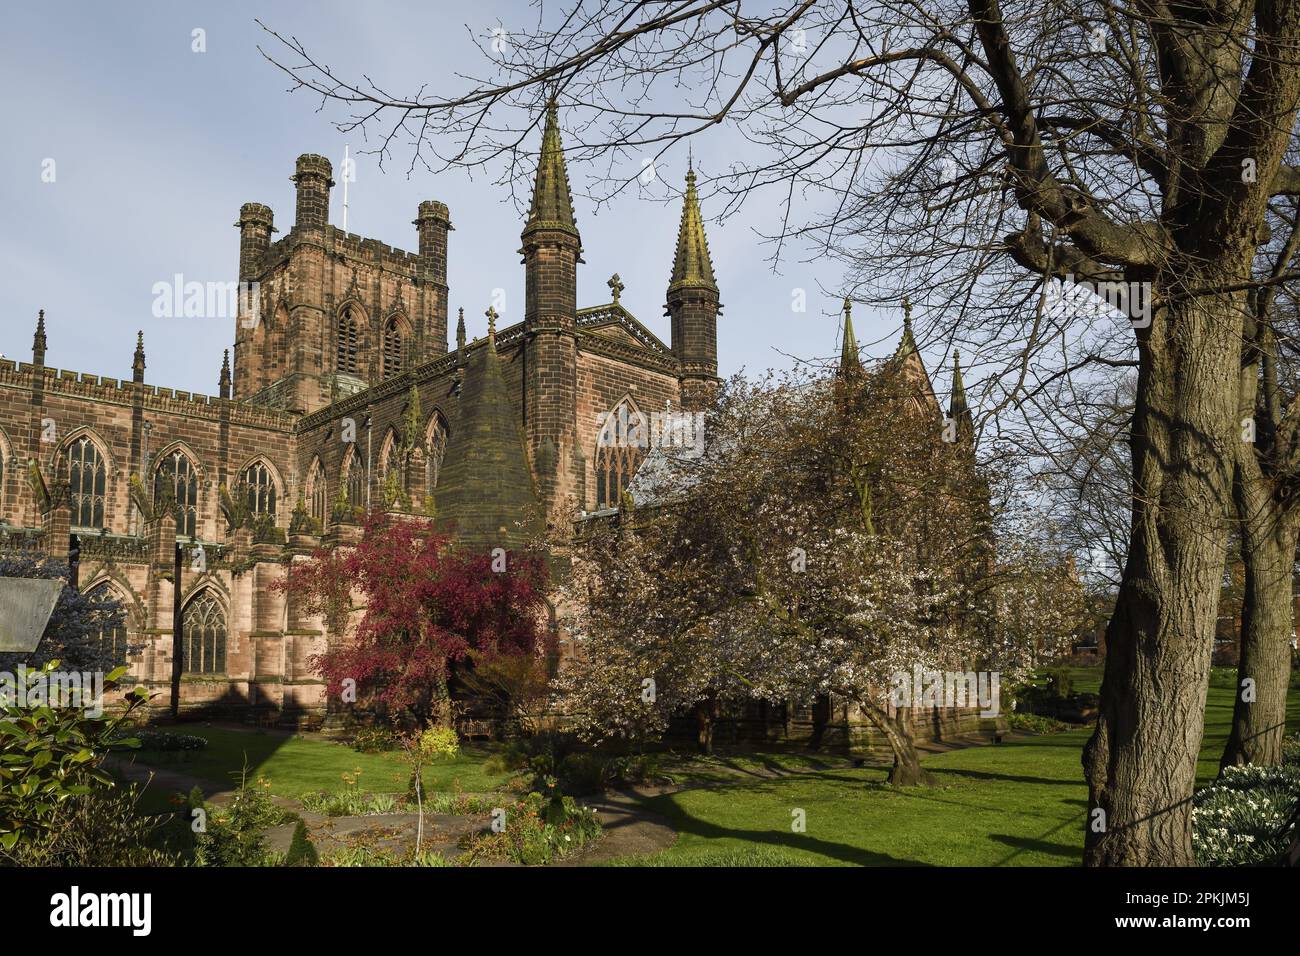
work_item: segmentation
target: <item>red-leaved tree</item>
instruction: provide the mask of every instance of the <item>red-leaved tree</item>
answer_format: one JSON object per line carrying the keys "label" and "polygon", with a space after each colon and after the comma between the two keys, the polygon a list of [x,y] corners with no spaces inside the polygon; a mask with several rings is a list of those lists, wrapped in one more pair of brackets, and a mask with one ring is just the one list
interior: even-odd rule
{"label": "red-leaved tree", "polygon": [[543,558],[530,552],[498,555],[465,551],[427,521],[398,520],[379,512],[366,519],[363,536],[357,546],[318,550],[307,561],[295,561],[281,587],[310,613],[324,615],[333,635],[344,634],[350,622],[356,626],[354,636],[336,643],[311,661],[327,679],[329,696],[342,697],[345,687],[356,686],[356,703],[393,717],[415,719],[419,724],[450,721],[449,679],[457,666],[506,656],[538,654],[550,636],[546,624],[547,567]]}

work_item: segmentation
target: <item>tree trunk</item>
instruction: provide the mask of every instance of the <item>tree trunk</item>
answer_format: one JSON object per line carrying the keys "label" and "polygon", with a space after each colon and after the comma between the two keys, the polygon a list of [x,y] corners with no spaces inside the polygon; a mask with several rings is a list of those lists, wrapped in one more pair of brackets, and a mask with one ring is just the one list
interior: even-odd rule
{"label": "tree trunk", "polygon": [[820,695],[813,702],[811,710],[812,714],[812,729],[810,743],[810,749],[815,752],[820,750],[824,740],[825,732],[829,723],[832,709],[830,695]]}
{"label": "tree trunk", "polygon": [[1290,672],[1290,642],[1293,632],[1292,580],[1297,543],[1297,510],[1276,496],[1274,483],[1262,476],[1252,448],[1246,448],[1238,468],[1234,491],[1241,528],[1245,584],[1240,635],[1238,675],[1231,732],[1219,767],[1248,764],[1274,765],[1280,762],[1286,718],[1286,702]]}
{"label": "tree trunk", "polygon": [[1160,289],[1168,301],[1139,333],[1140,365],[1131,440],[1134,482],[1131,544],[1117,600],[1106,634],[1107,651],[1097,727],[1082,756],[1090,793],[1085,832],[1085,865],[1194,866],[1191,836],[1191,804],[1225,556],[1235,448],[1242,296],[1178,295],[1183,288],[1230,283],[1235,277],[1188,265],[1177,280]]}
{"label": "tree trunk", "polygon": [[937,782],[932,775],[921,767],[918,753],[912,735],[910,722],[906,720],[904,711],[898,708],[892,718],[885,710],[871,701],[858,698],[857,701],[870,721],[885,735],[894,757],[894,763],[888,778],[890,784],[896,786],[937,786]]}
{"label": "tree trunk", "polygon": [[697,741],[699,752],[706,755],[711,755],[713,751],[716,710],[716,700],[711,696],[697,702],[694,707],[697,723]]}

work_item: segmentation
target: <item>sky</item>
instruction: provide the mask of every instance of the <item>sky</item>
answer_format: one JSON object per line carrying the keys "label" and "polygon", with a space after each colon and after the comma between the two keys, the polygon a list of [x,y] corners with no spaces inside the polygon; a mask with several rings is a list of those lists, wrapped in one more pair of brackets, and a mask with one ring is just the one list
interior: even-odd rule
{"label": "sky", "polygon": [[[400,147],[384,171],[359,135],[335,130],[341,111],[287,90],[289,81],[257,50],[275,45],[253,18],[302,43],[345,76],[375,75],[396,92],[460,90],[459,70],[483,73],[485,60],[474,38],[536,18],[525,0],[491,0],[469,4],[385,2],[215,2],[44,3],[6,6],[0,40],[0,80],[6,96],[0,171],[0,355],[28,362],[37,310],[46,310],[49,366],[129,379],[136,330],[144,330],[148,383],[215,395],[222,351],[233,343],[234,319],[155,318],[153,286],[181,274],[186,281],[227,282],[237,277],[239,205],[252,201],[271,205],[281,235],[293,224],[294,194],[290,176],[299,153],[317,152],[332,160],[337,181],[346,143],[356,162],[356,181],[349,185],[349,230],[410,251],[417,248],[414,217],[420,200],[437,199],[450,205],[452,222],[448,267],[451,311],[464,307],[470,337],[484,334],[493,289],[506,290],[503,326],[521,320],[524,273],[517,253],[523,214],[493,174],[407,172],[411,152]],[[706,222],[724,309],[718,330],[720,375],[782,367],[839,352],[839,267],[796,247],[774,268],[761,236],[776,228],[776,208],[752,202],[724,222]],[[569,164],[586,264],[579,267],[579,307],[609,302],[608,278],[617,271],[625,286],[621,302],[666,343],[670,336],[663,309],[681,205],[622,195],[596,215],[580,189],[595,171]],[[853,317],[859,342],[871,356],[893,352],[902,314],[859,307]],[[696,169],[722,168],[744,141],[722,129],[692,139]],[[673,184],[685,176],[686,156],[678,149],[657,164],[657,173]],[[335,186],[329,221],[341,225],[342,188]],[[796,288],[806,291],[806,312],[791,309]],[[194,30],[201,30],[205,52],[195,52]],[[705,198],[706,218],[721,207]]]}

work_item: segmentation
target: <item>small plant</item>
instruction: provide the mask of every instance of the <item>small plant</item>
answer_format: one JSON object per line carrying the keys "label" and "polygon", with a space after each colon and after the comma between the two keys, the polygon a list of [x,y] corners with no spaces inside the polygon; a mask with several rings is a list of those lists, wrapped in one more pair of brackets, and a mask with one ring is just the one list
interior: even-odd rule
{"label": "small plant", "polygon": [[426,793],[426,806],[432,813],[465,816],[490,813],[501,801],[484,797],[474,796],[458,793],[442,793]]}
{"label": "small plant", "polygon": [[380,815],[396,812],[398,801],[394,795],[379,793],[373,794],[363,793],[355,789],[350,789],[340,792],[317,791],[306,794],[300,799],[304,809],[314,813],[319,813],[330,817]]}
{"label": "small plant", "polygon": [[423,769],[428,763],[440,759],[454,759],[459,752],[459,739],[452,727],[431,726],[422,731],[413,732],[401,738],[407,760],[412,769],[411,785],[417,808],[417,831],[415,849],[416,854],[421,853],[424,824]]}
{"label": "small plant", "polygon": [[548,797],[534,791],[523,800],[505,809],[504,826],[500,831],[473,835],[468,840],[460,861],[470,864],[486,859],[506,859],[524,865],[545,865],[576,851],[598,839],[602,831],[593,809],[579,805],[570,797],[560,796]]}
{"label": "small plant", "polygon": [[310,840],[305,823],[300,819],[294,830],[289,849],[281,865],[286,866],[316,866],[319,861],[317,850]]}
{"label": "small plant", "polygon": [[199,866],[269,866],[273,859],[264,844],[265,829],[285,822],[289,815],[274,803],[270,794],[270,782],[260,777],[254,787],[246,783],[246,767],[240,785],[229,804],[213,808],[205,805],[206,823],[204,829],[196,835],[194,861]]}
{"label": "small plant", "polygon": [[366,727],[358,730],[353,737],[352,746],[355,751],[362,753],[380,753],[393,751],[400,745],[397,736],[391,729],[384,727]]}

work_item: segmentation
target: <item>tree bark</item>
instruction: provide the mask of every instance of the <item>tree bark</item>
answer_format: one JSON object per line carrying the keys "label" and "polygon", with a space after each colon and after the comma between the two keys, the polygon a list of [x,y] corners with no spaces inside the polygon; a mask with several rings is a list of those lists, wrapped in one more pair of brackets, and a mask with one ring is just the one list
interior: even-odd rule
{"label": "tree bark", "polygon": [[1232,728],[1219,768],[1243,764],[1274,765],[1280,762],[1286,719],[1286,702],[1290,671],[1290,642],[1293,632],[1292,580],[1297,543],[1296,509],[1277,496],[1274,483],[1261,476],[1252,448],[1246,448],[1237,469],[1234,491],[1241,528],[1245,585],[1240,635],[1239,659]]}
{"label": "tree bark", "polygon": [[1229,284],[1235,277],[1188,265],[1181,280],[1164,283],[1169,303],[1154,314],[1150,328],[1139,331],[1140,367],[1131,442],[1134,474],[1132,539],[1116,605],[1105,635],[1107,648],[1098,725],[1082,756],[1091,798],[1085,828],[1085,865],[1192,866],[1191,805],[1224,563],[1235,451],[1242,297],[1234,295],[1178,296],[1180,288]]}
{"label": "tree bark", "polygon": [[710,755],[713,753],[715,723],[716,711],[716,699],[711,696],[697,702],[694,707],[697,724],[697,744],[700,754]]}
{"label": "tree bark", "polygon": [[888,778],[890,784],[896,786],[937,786],[937,782],[932,775],[921,767],[919,757],[911,731],[911,724],[906,720],[903,709],[897,709],[892,717],[887,712],[872,701],[857,698],[858,703],[871,722],[884,734],[893,754],[894,763]]}

